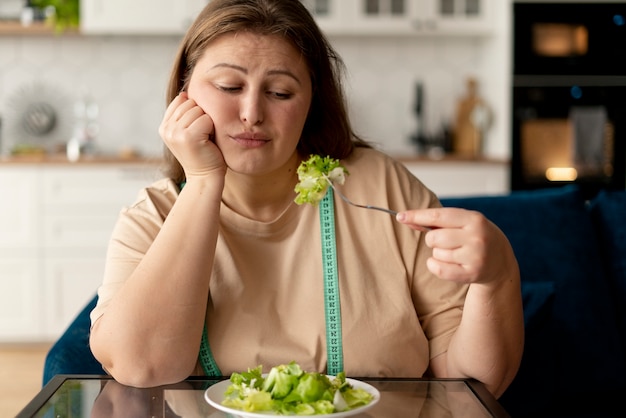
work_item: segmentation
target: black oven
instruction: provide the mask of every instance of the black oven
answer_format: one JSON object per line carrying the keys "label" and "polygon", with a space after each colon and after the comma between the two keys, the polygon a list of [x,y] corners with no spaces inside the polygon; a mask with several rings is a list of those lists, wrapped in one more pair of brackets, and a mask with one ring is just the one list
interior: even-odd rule
{"label": "black oven", "polygon": [[603,1],[597,2],[552,2],[516,1],[513,5],[513,98],[511,186],[512,190],[529,189],[577,183],[593,191],[602,188],[626,189],[626,1],[614,2]]}
{"label": "black oven", "polygon": [[514,22],[514,75],[537,75],[541,74],[562,75],[626,75],[626,1],[610,2],[589,0],[585,2],[574,1],[563,2],[536,2],[516,1],[513,6]]}

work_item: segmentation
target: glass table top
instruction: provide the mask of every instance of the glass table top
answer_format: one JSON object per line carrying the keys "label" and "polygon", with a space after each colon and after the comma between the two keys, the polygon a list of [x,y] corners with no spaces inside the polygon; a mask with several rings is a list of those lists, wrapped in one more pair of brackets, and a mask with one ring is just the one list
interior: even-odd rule
{"label": "glass table top", "polygon": [[[144,389],[125,386],[106,376],[87,376],[59,375],[52,379],[30,403],[18,414],[17,418],[36,417],[52,418],[79,417],[101,418],[132,417],[189,417],[234,418],[229,414],[216,410],[207,403],[204,394],[208,387],[224,379],[192,378],[176,384]],[[361,379],[380,391],[380,401],[369,410],[353,416],[357,418],[400,417],[470,417],[475,418],[510,417],[493,396],[479,382],[468,380],[444,379],[371,379]]]}

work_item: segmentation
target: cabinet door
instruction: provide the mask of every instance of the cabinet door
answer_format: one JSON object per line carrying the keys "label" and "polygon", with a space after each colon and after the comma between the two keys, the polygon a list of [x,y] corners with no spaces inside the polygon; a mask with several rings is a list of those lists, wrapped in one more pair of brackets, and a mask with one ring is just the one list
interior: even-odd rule
{"label": "cabinet door", "polygon": [[209,0],[81,0],[80,6],[81,22],[81,32],[89,34],[183,34],[203,6],[207,4]]}
{"label": "cabinet door", "polygon": [[67,255],[63,257],[45,257],[44,266],[44,277],[45,311],[45,333],[44,338],[48,340],[57,340],[63,332],[83,307],[96,293],[98,287],[101,283],[104,272],[104,255],[98,257],[84,256],[77,250],[73,256]]}
{"label": "cabinet door", "polygon": [[423,32],[428,33],[446,35],[479,35],[491,33],[493,26],[493,21],[490,0],[419,0],[419,8],[415,17],[415,28]]}
{"label": "cabinet door", "polygon": [[489,34],[491,30],[490,0],[301,0],[313,13],[320,27],[329,35],[410,35],[414,36],[427,35],[478,35]]}
{"label": "cabinet door", "polygon": [[430,189],[440,197],[459,197],[477,195],[496,195],[509,193],[509,173],[508,164],[496,162],[472,162],[440,161],[424,162],[405,163],[408,169]]}
{"label": "cabinet door", "polygon": [[355,14],[358,9],[357,4],[362,0],[299,0],[304,4],[314,17],[317,23],[324,32],[329,35],[339,34],[362,33],[362,27],[360,30],[358,24],[355,18]]}
{"label": "cabinet door", "polygon": [[354,6],[353,12],[355,25],[355,30],[368,35],[387,34],[394,35],[415,34],[416,32],[413,26],[414,16],[417,10],[417,6],[415,1],[407,0],[356,0]]}
{"label": "cabinet door", "polygon": [[44,328],[43,321],[43,292],[41,288],[40,273],[37,255],[22,257],[6,257],[0,254],[0,342],[15,342],[41,340],[42,333]]}
{"label": "cabinet door", "polygon": [[0,172],[0,189],[2,193],[2,202],[0,206],[0,251],[6,256],[32,249],[37,245],[39,224],[38,212],[39,208],[38,175],[37,171],[22,167],[1,167]]}
{"label": "cabinet door", "polygon": [[0,167],[0,189],[2,193],[2,202],[0,206],[0,342],[15,341],[27,341],[38,339],[43,329],[42,320],[42,297],[39,258],[39,229],[40,225],[39,208],[39,172],[31,168],[12,166]]}
{"label": "cabinet door", "polygon": [[106,247],[115,222],[121,209],[132,204],[136,200],[139,190],[149,185],[157,176],[157,166],[152,165],[83,167],[46,168],[42,181],[42,195],[43,217],[42,242],[47,254],[65,254],[66,249],[98,249]]}
{"label": "cabinet door", "polygon": [[43,212],[42,243],[42,264],[45,299],[45,339],[56,339],[87,301],[94,295],[102,281],[107,248],[110,236],[121,209],[132,204],[136,199],[139,191],[154,181],[158,176],[158,165],[134,165],[104,166],[69,166],[45,168],[41,187]]}

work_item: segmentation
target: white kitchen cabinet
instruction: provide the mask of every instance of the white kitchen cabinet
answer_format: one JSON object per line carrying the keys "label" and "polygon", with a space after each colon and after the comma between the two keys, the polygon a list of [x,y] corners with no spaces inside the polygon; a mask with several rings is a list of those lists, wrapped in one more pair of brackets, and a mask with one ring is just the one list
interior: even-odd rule
{"label": "white kitchen cabinet", "polygon": [[490,0],[301,0],[314,15],[320,26],[328,35],[484,35],[491,32],[492,21]]}
{"label": "white kitchen cabinet", "polygon": [[0,204],[0,248],[4,249],[1,255],[28,254],[37,244],[39,226],[37,220],[37,215],[40,197],[38,191],[38,172],[21,167],[8,170],[0,170],[0,191],[2,195],[2,204]]}
{"label": "white kitchen cabinet", "polygon": [[[490,33],[492,22],[490,0],[301,0],[314,15],[321,28],[329,35],[482,35]],[[153,35],[183,35],[200,11],[210,0],[81,0],[81,31],[86,34]]]}
{"label": "white kitchen cabinet", "polygon": [[81,0],[80,7],[81,32],[87,34],[151,35],[179,35],[184,34],[202,8],[207,4],[209,0]]}
{"label": "white kitchen cabinet", "polygon": [[138,191],[158,177],[158,167],[153,164],[20,164],[0,165],[0,186],[4,202],[0,209],[0,342],[29,341],[48,341],[56,339],[80,310],[95,293],[103,277],[105,256],[109,238],[120,210],[135,201]]}
{"label": "white kitchen cabinet", "polygon": [[300,0],[313,15],[320,28],[327,34],[344,34],[350,31],[352,16],[355,12],[354,4],[354,0],[345,0],[341,1],[333,0]]}
{"label": "white kitchen cabinet", "polygon": [[81,252],[76,252],[72,255],[44,257],[42,269],[43,273],[43,285],[41,293],[45,300],[43,304],[43,330],[40,334],[38,340],[56,340],[71,321],[95,294],[97,288],[102,281],[104,270],[104,248],[99,248],[96,255],[88,256]]}
{"label": "white kitchen cabinet", "polygon": [[39,219],[37,215],[39,206],[38,183],[38,173],[21,167],[9,170],[0,170],[0,190],[2,194],[2,204],[0,204],[0,341],[8,336],[17,339],[32,339],[40,335],[43,329],[41,321],[42,312],[39,288],[40,267],[38,263],[40,253],[38,245]]}
{"label": "white kitchen cabinet", "polygon": [[78,169],[70,165],[48,168],[42,179],[42,233],[41,242],[43,249],[44,292],[53,303],[47,303],[45,315],[46,337],[51,338],[59,335],[79,309],[94,295],[96,289],[102,281],[107,244],[121,207],[131,204],[135,199],[139,190],[150,182],[149,173],[154,173],[154,167],[130,166],[107,167],[97,166],[88,166]]}
{"label": "white kitchen cabinet", "polygon": [[36,254],[25,256],[18,256],[8,257],[0,254],[0,342],[29,341],[40,341],[44,333],[43,314],[43,296],[40,284],[40,267]]}
{"label": "white kitchen cabinet", "polygon": [[407,168],[430,189],[441,198],[450,197],[465,197],[479,195],[497,195],[508,194],[510,190],[509,179],[509,164],[502,161],[470,161],[444,160],[440,161],[418,160],[404,162]]}
{"label": "white kitchen cabinet", "polygon": [[494,0],[423,0],[419,2],[419,8],[413,22],[414,27],[421,32],[427,34],[472,35],[486,35],[490,34],[493,28],[494,19],[490,2]]}

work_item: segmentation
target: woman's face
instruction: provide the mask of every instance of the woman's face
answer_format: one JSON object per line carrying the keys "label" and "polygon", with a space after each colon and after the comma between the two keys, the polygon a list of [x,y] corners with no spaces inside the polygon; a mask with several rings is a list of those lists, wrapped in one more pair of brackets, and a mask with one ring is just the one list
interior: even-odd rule
{"label": "woman's face", "polygon": [[262,36],[244,32],[222,35],[208,46],[194,68],[189,82],[188,95],[213,119],[215,141],[222,152],[227,165],[232,171],[248,174],[266,174],[286,168],[293,168],[298,158],[296,150],[312,100],[312,86],[307,66],[302,56],[289,42],[278,36]]}

